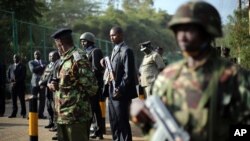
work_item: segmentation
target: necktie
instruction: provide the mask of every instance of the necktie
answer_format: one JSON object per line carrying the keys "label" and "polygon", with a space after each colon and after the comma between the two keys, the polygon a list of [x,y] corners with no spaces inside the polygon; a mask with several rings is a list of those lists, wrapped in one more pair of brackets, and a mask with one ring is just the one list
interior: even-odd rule
{"label": "necktie", "polygon": [[111,58],[113,59],[115,53],[117,48],[119,47],[117,46],[115,46],[112,52]]}

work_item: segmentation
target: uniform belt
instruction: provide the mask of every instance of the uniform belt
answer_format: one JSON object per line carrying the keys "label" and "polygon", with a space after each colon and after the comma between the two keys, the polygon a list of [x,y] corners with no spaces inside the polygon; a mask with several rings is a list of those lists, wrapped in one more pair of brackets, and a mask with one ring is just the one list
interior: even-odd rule
{"label": "uniform belt", "polygon": [[66,90],[67,91],[71,89],[71,86],[67,86],[69,87],[59,87],[59,90],[65,91]]}

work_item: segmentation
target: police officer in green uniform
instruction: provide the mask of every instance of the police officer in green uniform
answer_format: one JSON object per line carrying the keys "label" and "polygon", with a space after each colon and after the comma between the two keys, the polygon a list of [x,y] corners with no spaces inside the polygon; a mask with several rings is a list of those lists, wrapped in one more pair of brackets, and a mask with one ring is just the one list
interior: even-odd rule
{"label": "police officer in green uniform", "polygon": [[95,94],[97,89],[97,82],[92,71],[91,70],[87,59],[84,55],[84,52],[80,49],[75,47],[73,43],[72,34],[71,36],[72,30],[67,28],[62,28],[57,31],[50,36],[55,39],[54,40],[57,48],[61,57],[61,62],[57,74],[59,79],[58,83],[53,81],[51,88],[52,90],[56,91],[55,98],[55,108],[57,113],[58,139],[61,141],[89,141],[89,132],[92,115],[90,103],[89,98]]}
{"label": "police officer in green uniform", "polygon": [[164,102],[184,129],[189,132],[192,141],[228,141],[230,134],[229,130],[230,126],[235,124],[246,123],[248,119],[250,107],[249,106],[249,75],[243,71],[234,64],[216,55],[215,49],[211,46],[211,42],[216,38],[222,36],[221,20],[218,12],[213,6],[206,2],[202,1],[189,1],[181,6],[177,11],[169,23],[169,27],[174,33],[178,44],[184,56],[184,59],[178,62],[172,64],[165,68],[158,76],[154,84],[152,93],[161,97]]}
{"label": "police officer in green uniform", "polygon": [[147,41],[140,44],[141,49],[139,50],[143,52],[144,52],[145,55],[144,56],[141,64],[139,69],[140,75],[140,85],[143,87],[145,96],[148,97],[150,94],[151,96],[151,90],[153,83],[155,80],[158,74],[165,66],[165,65],[161,56],[157,52],[153,51],[151,44],[151,41]]}

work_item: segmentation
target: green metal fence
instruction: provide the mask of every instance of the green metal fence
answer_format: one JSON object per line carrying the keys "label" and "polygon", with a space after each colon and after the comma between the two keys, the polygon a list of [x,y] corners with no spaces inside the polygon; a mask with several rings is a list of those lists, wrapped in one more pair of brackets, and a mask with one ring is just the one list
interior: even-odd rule
{"label": "green metal fence", "polygon": [[[13,62],[12,59],[13,54],[17,53],[21,55],[23,63],[27,65],[27,85],[29,85],[31,74],[28,68],[28,61],[33,59],[33,52],[36,50],[40,50],[42,55],[42,60],[48,61],[48,55],[50,51],[55,50],[54,40],[49,36],[58,29],[51,28],[36,24],[22,21],[15,19],[15,14],[9,11],[5,11],[0,9],[0,31],[1,35],[0,40],[0,57],[1,63],[3,63],[7,66]],[[96,45],[102,49],[104,55],[108,55],[111,50],[112,43],[109,41],[96,38]],[[76,46],[79,47],[80,43],[79,41],[80,33],[73,33],[73,38]]]}
{"label": "green metal fence", "polygon": [[[16,51],[21,54],[24,58],[29,60],[33,58],[33,52],[36,50],[40,50],[42,54],[43,58],[43,59],[47,61],[48,57],[48,53],[53,50],[55,50],[53,39],[49,36],[57,30],[57,29],[50,28],[34,24],[16,20],[15,23],[15,28],[17,32],[17,38],[15,38],[15,39],[17,43]],[[97,46],[98,46],[103,50],[104,54],[108,54],[112,45],[113,44],[109,41],[100,39],[97,39],[96,42]],[[78,33],[73,33],[73,38],[77,47],[79,47],[80,43],[79,40],[80,34]]]}
{"label": "green metal fence", "polygon": [[[15,53],[18,53],[22,55],[22,56],[25,60],[29,60],[33,58],[33,52],[36,50],[40,50],[42,54],[42,58],[47,61],[49,51],[56,49],[53,47],[54,43],[50,36],[51,34],[57,30],[57,29],[47,27],[27,22],[21,21],[15,19],[15,14],[12,12],[8,11],[0,10],[0,27],[1,25],[0,31],[2,35],[0,46],[1,44],[0,56],[1,60],[6,60],[5,62],[9,63],[13,60],[9,57]],[[103,50],[104,54],[108,54],[112,45],[113,44],[109,41],[100,39],[97,38],[96,42],[97,46],[98,46]],[[80,33],[73,33],[73,37],[75,42],[75,44],[77,47],[80,45],[79,40]]]}

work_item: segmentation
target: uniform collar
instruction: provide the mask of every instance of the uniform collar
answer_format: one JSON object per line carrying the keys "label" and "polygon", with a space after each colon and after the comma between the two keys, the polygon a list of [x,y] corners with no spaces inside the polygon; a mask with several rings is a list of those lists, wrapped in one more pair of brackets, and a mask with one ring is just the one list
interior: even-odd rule
{"label": "uniform collar", "polygon": [[74,46],[72,47],[66,52],[62,55],[63,60],[64,59],[69,57],[69,55],[70,57],[72,53],[75,48]]}
{"label": "uniform collar", "polygon": [[96,47],[94,46],[90,46],[84,50],[87,51],[85,52],[89,53]]}

